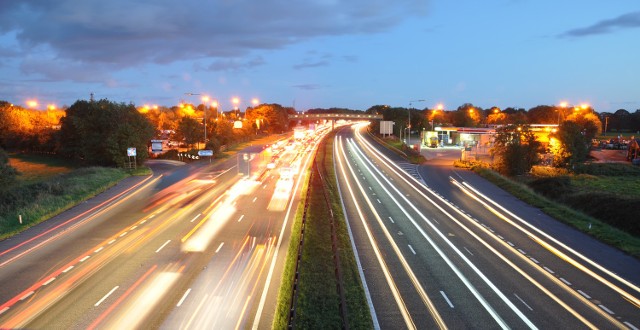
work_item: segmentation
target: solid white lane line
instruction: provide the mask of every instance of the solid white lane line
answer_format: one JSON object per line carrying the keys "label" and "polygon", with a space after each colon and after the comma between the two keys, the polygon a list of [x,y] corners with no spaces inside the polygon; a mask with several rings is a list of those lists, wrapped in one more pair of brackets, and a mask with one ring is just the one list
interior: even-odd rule
{"label": "solid white lane line", "polygon": [[521,298],[516,294],[514,292],[514,296],[524,304],[529,310],[533,311],[533,309]]}
{"label": "solid white lane line", "polygon": [[187,297],[191,291],[191,288],[190,288],[186,290],[182,297],[177,304],[176,307],[180,307]]}
{"label": "solid white lane line", "polygon": [[116,290],[120,287],[118,286],[116,286],[113,288],[104,296],[97,302],[93,305],[96,307],[98,306],[105,300]]}
{"label": "solid white lane line", "polygon": [[566,284],[570,286],[572,285],[570,282],[565,279],[561,277],[559,279]]}
{"label": "solid white lane line", "polygon": [[222,242],[215,251],[215,253],[218,253],[220,251],[224,244],[224,242]]}
{"label": "solid white lane line", "polygon": [[444,291],[440,291],[441,295],[443,296],[445,300],[451,308],[454,308],[454,306],[450,300],[447,296]]}
{"label": "solid white lane line", "polygon": [[53,277],[51,278],[42,284],[44,286],[45,286],[49,284],[55,280],[57,278]]}
{"label": "solid white lane line", "polygon": [[64,273],[66,273],[75,267],[72,265],[70,266],[61,272]]}
{"label": "solid white lane line", "polygon": [[416,252],[411,245],[408,245],[409,248],[414,255],[416,255]]}
{"label": "solid white lane line", "polygon": [[241,215],[237,221],[237,222],[241,222],[244,217],[244,215]]}
{"label": "solid white lane line", "polygon": [[171,240],[168,240],[156,250],[155,253],[157,253],[163,249]]}
{"label": "solid white lane line", "polygon": [[79,262],[83,262],[90,258],[90,256],[88,255],[79,260]]}
{"label": "solid white lane line", "polygon": [[195,216],[195,217],[190,220],[190,222],[193,222],[201,216],[201,213]]}

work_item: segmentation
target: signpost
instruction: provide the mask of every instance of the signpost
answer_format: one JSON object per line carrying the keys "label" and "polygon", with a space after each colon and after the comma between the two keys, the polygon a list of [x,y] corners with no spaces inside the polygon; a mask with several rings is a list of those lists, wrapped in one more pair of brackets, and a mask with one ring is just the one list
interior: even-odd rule
{"label": "signpost", "polygon": [[134,168],[135,169],[137,169],[137,162],[136,158],[137,154],[136,149],[135,147],[131,148],[128,148],[127,151],[127,155],[129,158],[129,168],[131,168],[131,157],[133,157],[134,161],[133,160]]}
{"label": "signpost", "polygon": [[162,148],[163,141],[161,140],[151,140],[151,151],[154,152],[162,152],[163,150],[163,146]]}
{"label": "signpost", "polygon": [[211,158],[213,155],[213,151],[211,150],[199,150],[198,152],[198,156],[202,157],[204,156],[208,156],[211,164]]}

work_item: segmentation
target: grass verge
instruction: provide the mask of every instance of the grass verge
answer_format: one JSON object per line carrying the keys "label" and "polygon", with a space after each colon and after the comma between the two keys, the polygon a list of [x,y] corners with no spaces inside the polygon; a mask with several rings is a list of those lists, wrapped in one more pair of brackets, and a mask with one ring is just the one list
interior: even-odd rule
{"label": "grass verge", "polygon": [[[309,211],[307,215],[303,248],[299,268],[298,296],[296,303],[296,316],[294,320],[295,328],[308,328],[339,329],[343,327],[340,315],[339,297],[333,259],[330,223],[329,224],[330,212],[326,205],[323,190],[323,183],[318,175],[314,175],[302,193],[309,189]],[[336,186],[332,151],[333,133],[321,143],[317,157],[318,165],[328,189],[331,207],[335,218],[338,251],[343,278],[349,328],[360,329],[370,329],[373,325],[366,300],[346,227]],[[278,304],[273,329],[286,329],[288,325],[289,308],[291,301],[296,258],[299,244],[303,205],[301,204],[294,223],[281,286],[278,297]]]}
{"label": "grass verge", "polygon": [[[89,167],[75,170],[37,181],[28,180],[0,191],[0,239],[8,237],[37,224],[70,208],[77,204],[94,196],[106,190],[130,174],[126,171],[113,168]],[[18,222],[21,214],[23,223]],[[138,173],[146,171],[142,167]]]}
{"label": "grass verge", "polygon": [[533,206],[540,208],[545,213],[558,220],[588,234],[637,258],[640,258],[640,238],[636,237],[603,222],[559,203],[550,200],[536,193],[524,184],[516,182],[486,168],[474,167],[473,170],[481,176],[525,202]]}

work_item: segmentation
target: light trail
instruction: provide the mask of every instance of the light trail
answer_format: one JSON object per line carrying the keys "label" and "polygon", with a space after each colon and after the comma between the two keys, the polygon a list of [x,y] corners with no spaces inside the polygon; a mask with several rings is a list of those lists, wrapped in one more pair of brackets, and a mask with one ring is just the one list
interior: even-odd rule
{"label": "light trail", "polygon": [[[521,318],[530,328],[535,329],[535,325],[494,285],[454,244],[430,221],[387,179],[366,157],[353,141],[350,145],[367,170],[373,173],[372,169],[395,191],[397,195],[405,201],[432,229],[441,238],[496,294],[505,304],[511,308],[513,312]],[[505,329],[509,328],[506,323],[467,278],[451,260],[418,224],[405,208],[401,206],[399,202],[377,177],[373,176],[376,181],[419,232],[427,241],[447,264],[456,275],[497,323],[501,327]],[[369,162],[370,168],[365,164]]]}
{"label": "light trail", "polygon": [[[450,203],[430,189],[424,186],[411,176],[407,176],[414,181],[415,185],[390,167],[390,164],[402,171],[400,167],[395,164],[365,141],[360,136],[360,139],[368,150],[374,153],[379,160],[384,163],[407,184],[412,187],[415,191],[446,215],[472,236],[486,247],[511,267],[523,276],[578,319],[590,328],[595,328],[595,326],[540,284],[510,261],[460,222],[416,187],[421,186],[439,200],[468,221],[481,230],[489,234],[489,230],[476,223],[470,216],[461,210],[452,206]],[[594,311],[615,325],[619,327],[621,323],[594,306],[590,302],[579,296],[572,290],[560,284],[561,288],[584,303]],[[533,262],[518,252],[513,254],[528,264]],[[556,278],[545,272],[539,272],[556,283],[563,283]],[[498,243],[503,245],[506,243],[490,234],[489,236],[494,238]],[[541,268],[533,267],[538,270]]]}
{"label": "light trail", "polygon": [[[489,205],[472,195],[471,196],[484,206],[506,222],[510,224],[532,238],[536,242],[563,260],[591,276],[620,294],[640,309],[640,300],[636,297],[618,287],[587,268],[541,239],[537,236],[526,229],[515,223]],[[575,255],[589,264],[604,272],[608,275],[623,283],[638,292],[640,292],[640,288],[632,283],[614,273],[564,244],[553,237],[537,228],[500,205],[465,182],[461,183],[474,193],[483,198],[519,222],[525,225],[541,235]]]}

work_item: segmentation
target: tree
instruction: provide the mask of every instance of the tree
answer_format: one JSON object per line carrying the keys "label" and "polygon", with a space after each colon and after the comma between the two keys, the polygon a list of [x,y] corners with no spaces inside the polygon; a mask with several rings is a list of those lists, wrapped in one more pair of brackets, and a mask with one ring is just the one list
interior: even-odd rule
{"label": "tree", "polygon": [[194,118],[188,117],[184,117],[179,121],[176,133],[177,137],[179,141],[183,140],[189,147],[198,142],[200,137],[204,134],[201,128],[200,122]]}
{"label": "tree", "polygon": [[527,113],[528,123],[533,124],[556,124],[559,122],[560,114],[560,109],[553,106],[541,105],[531,108]]}
{"label": "tree", "polygon": [[69,158],[82,160],[88,164],[115,166],[123,164],[127,159],[126,148],[136,148],[137,152],[136,158],[139,164],[148,158],[148,143],[154,135],[154,129],[151,123],[141,114],[137,110],[133,104],[115,103],[104,99],[99,101],[91,101],[79,100],[66,110],[66,116],[61,119],[61,128],[59,132],[59,142],[58,149],[60,154]]}
{"label": "tree", "polygon": [[589,142],[591,139],[586,136],[583,126],[576,122],[572,121],[565,121],[560,125],[558,131],[551,136],[559,141],[556,145],[552,144],[551,152],[553,153],[554,157],[553,163],[555,167],[559,167],[572,168],[573,166],[586,160],[589,152]]}
{"label": "tree", "polygon": [[0,190],[4,189],[4,188],[9,186],[15,182],[18,171],[13,167],[9,163],[8,156],[4,150],[4,149],[0,148]]}
{"label": "tree", "polygon": [[509,125],[498,128],[496,132],[494,146],[491,150],[491,154],[495,159],[493,166],[496,170],[503,174],[511,176],[523,174],[529,172],[533,165],[537,164],[540,161],[538,155],[541,148],[541,143],[537,141],[534,134],[528,125],[519,126],[515,125]]}
{"label": "tree", "polygon": [[452,112],[451,117],[452,125],[460,127],[478,127],[483,120],[483,109],[479,107],[475,107],[472,103],[466,103],[458,107],[456,111]]}

